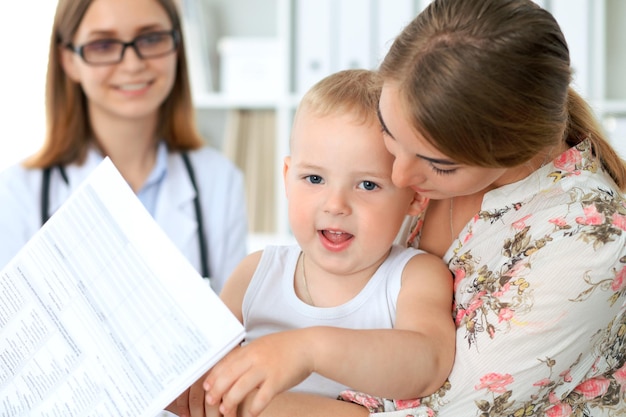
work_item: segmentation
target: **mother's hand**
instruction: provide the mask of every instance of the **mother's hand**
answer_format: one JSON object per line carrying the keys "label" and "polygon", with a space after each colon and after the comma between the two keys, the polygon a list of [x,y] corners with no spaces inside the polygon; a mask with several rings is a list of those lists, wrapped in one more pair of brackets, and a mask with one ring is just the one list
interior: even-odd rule
{"label": "mother's hand", "polygon": [[219,417],[220,415],[216,407],[212,407],[205,403],[205,392],[202,385],[205,379],[207,374],[205,374],[186,390],[174,401],[165,409],[181,417]]}

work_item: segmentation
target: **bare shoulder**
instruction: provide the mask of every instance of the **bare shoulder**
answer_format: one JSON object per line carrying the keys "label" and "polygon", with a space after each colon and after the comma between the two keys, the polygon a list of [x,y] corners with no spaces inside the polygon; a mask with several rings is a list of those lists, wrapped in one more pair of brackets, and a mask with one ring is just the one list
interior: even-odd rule
{"label": "bare shoulder", "polygon": [[433,254],[425,252],[419,252],[408,261],[404,269],[402,280],[403,286],[407,280],[413,281],[426,282],[440,281],[444,284],[450,284],[453,276],[444,261],[439,257]]}
{"label": "bare shoulder", "polygon": [[241,321],[242,317],[241,308],[244,296],[252,278],[260,261],[263,251],[256,251],[246,256],[237,266],[226,282],[219,296],[231,310]]}
{"label": "bare shoulder", "polygon": [[260,261],[261,257],[263,253],[263,250],[259,250],[251,253],[246,256],[238,265],[232,273],[231,278],[238,276],[242,276],[250,278],[256,269]]}
{"label": "bare shoulder", "polygon": [[453,292],[453,283],[452,274],[443,260],[435,255],[419,251],[406,265],[402,273],[401,286],[397,301],[397,313],[394,328],[414,330],[423,334],[427,334],[441,347],[454,345],[454,322],[452,318]]}

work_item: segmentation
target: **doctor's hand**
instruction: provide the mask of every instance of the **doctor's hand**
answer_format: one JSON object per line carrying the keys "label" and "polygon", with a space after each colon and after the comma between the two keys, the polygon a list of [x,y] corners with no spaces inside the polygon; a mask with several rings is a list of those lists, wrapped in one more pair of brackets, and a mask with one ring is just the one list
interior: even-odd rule
{"label": "doctor's hand", "polygon": [[[258,416],[267,406],[274,397],[298,384],[313,372],[313,356],[308,348],[308,333],[305,328],[271,334],[255,340],[249,344],[235,349],[230,352],[210,370],[204,382],[204,389],[206,393],[206,402],[212,406],[218,406],[221,413],[226,417],[236,417],[238,408],[242,417]],[[245,400],[245,405],[238,407]]]}

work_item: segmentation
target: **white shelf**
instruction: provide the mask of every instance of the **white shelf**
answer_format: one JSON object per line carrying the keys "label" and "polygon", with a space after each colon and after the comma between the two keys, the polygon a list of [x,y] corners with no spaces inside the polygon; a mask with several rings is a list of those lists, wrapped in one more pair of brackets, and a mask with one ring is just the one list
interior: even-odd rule
{"label": "white shelf", "polygon": [[195,92],[193,98],[194,106],[199,109],[209,110],[212,109],[264,109],[295,108],[299,102],[300,96],[293,94],[284,96],[266,97],[256,97],[252,96],[244,97],[233,96],[222,93],[199,93]]}
{"label": "white shelf", "polygon": [[253,109],[272,109],[279,106],[279,98],[259,97],[239,97],[231,96],[221,93],[194,93],[193,101],[195,106],[200,109],[230,109],[234,108]]}

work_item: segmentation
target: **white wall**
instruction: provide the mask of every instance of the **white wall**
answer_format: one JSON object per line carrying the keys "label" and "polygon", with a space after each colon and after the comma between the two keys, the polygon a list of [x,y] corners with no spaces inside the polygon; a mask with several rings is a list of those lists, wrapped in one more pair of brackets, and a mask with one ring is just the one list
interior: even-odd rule
{"label": "white wall", "polygon": [[0,7],[0,37],[3,41],[2,48],[2,67],[0,74],[0,170],[20,160],[37,149],[42,143],[44,132],[44,91],[48,46],[53,15],[56,4],[55,0],[20,0],[16,1],[3,1]]}

